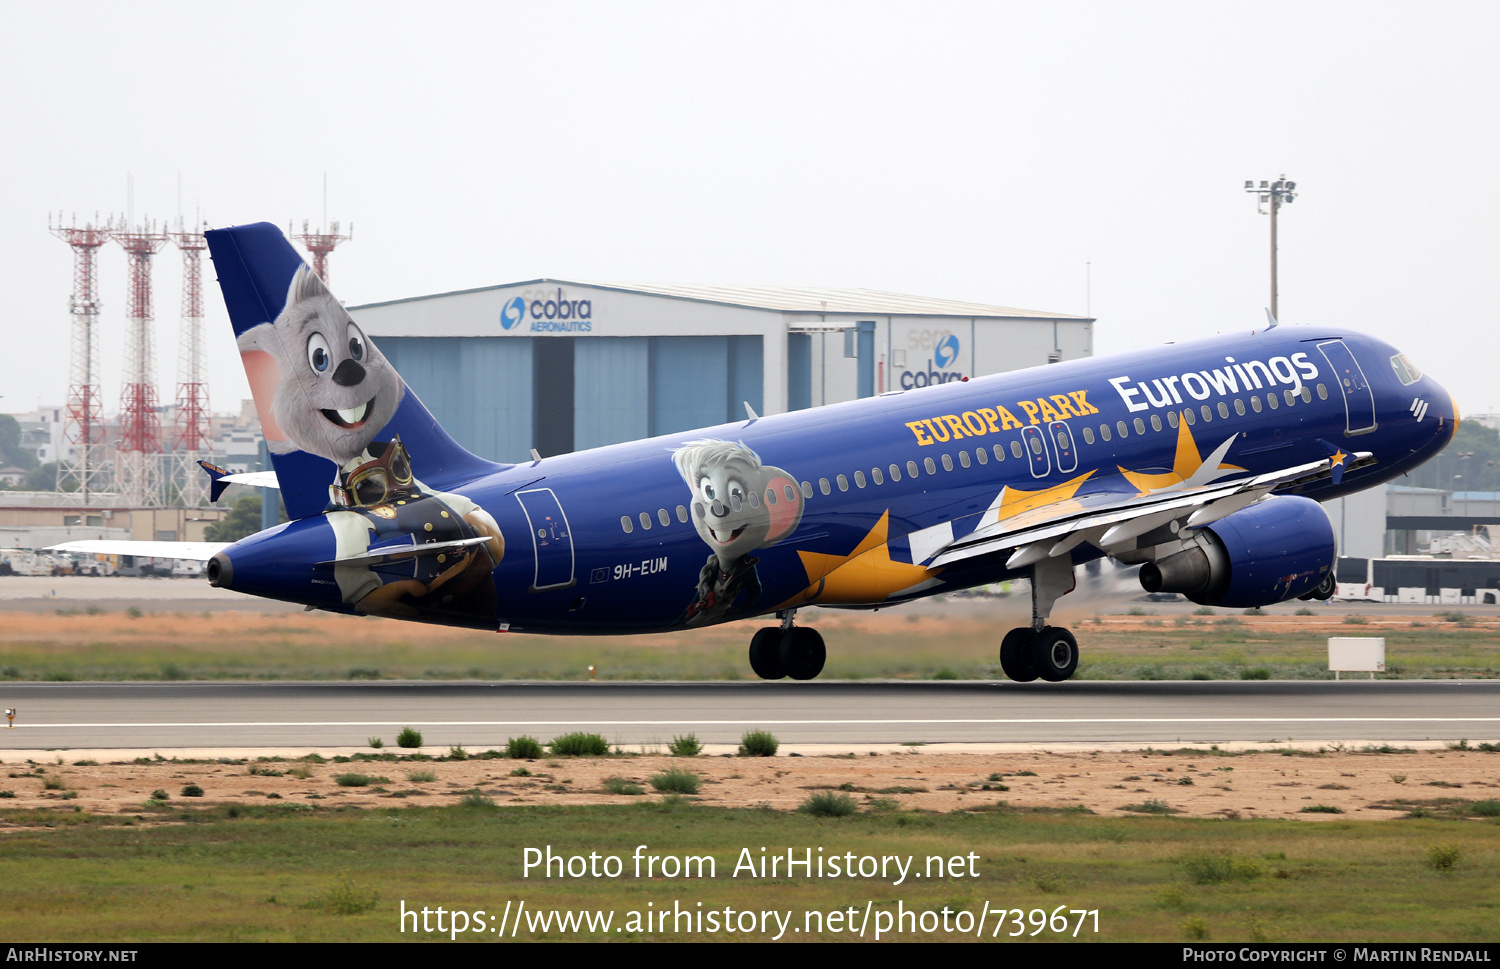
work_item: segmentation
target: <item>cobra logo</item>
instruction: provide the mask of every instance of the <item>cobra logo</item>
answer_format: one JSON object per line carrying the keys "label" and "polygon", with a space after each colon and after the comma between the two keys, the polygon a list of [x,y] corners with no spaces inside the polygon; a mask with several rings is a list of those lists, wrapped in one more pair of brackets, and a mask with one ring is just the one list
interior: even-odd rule
{"label": "cobra logo", "polygon": [[500,323],[505,330],[510,330],[519,324],[525,316],[526,301],[522,296],[516,296],[503,307],[500,317]]}
{"label": "cobra logo", "polygon": [[960,351],[959,338],[953,334],[948,334],[937,343],[934,349],[934,363],[939,367],[945,368],[951,365],[956,359]]}

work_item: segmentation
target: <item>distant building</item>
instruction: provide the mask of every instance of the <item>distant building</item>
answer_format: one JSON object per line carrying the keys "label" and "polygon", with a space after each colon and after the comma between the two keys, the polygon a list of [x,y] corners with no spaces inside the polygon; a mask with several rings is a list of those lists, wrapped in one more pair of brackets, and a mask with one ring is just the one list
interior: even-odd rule
{"label": "distant building", "polygon": [[447,430],[469,450],[492,460],[524,461],[532,447],[551,455],[743,419],[746,404],[766,415],[1092,355],[1092,318],[874,291],[599,283],[538,279],[477,289],[356,306],[347,309]]}

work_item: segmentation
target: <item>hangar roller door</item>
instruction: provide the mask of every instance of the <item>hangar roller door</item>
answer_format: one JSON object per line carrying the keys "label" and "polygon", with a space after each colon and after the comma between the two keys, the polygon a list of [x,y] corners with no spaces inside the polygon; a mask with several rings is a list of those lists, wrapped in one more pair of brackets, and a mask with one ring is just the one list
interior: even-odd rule
{"label": "hangar roller door", "polygon": [[[527,460],[534,428],[533,401],[533,340],[525,337],[381,337],[376,345],[442,426],[462,446],[481,457],[496,461],[511,462]],[[409,442],[408,447],[416,454],[419,443]]]}
{"label": "hangar roller door", "polygon": [[743,419],[745,415],[743,404],[748,401],[758,414],[763,411],[763,342],[761,336],[651,337],[651,433],[656,436]]}
{"label": "hangar roller door", "polygon": [[574,339],[574,447],[579,450],[650,437],[650,337],[590,337]]}

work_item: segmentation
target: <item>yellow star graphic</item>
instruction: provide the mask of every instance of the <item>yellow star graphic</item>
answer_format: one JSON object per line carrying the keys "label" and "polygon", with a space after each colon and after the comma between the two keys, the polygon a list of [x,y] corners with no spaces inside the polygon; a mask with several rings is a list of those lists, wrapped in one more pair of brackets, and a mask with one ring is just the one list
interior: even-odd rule
{"label": "yellow star graphic", "polygon": [[930,570],[921,566],[893,561],[890,557],[888,543],[888,510],[849,554],[840,556],[798,550],[810,583],[807,588],[776,608],[785,608],[819,602],[870,603],[884,601],[893,595],[934,577],[941,569]]}
{"label": "yellow star graphic", "polygon": [[1330,459],[1332,466],[1341,466],[1345,464],[1345,460],[1348,455],[1340,450],[1336,450],[1335,454],[1332,455]]}
{"label": "yellow star graphic", "polygon": [[[1188,422],[1181,418],[1178,423],[1178,434],[1173,469],[1166,473],[1152,474],[1130,471],[1121,466],[1117,467],[1126,480],[1142,494],[1160,490],[1185,482],[1202,468],[1204,460],[1193,438]],[[1245,470],[1235,465],[1220,463],[1217,470],[1226,471]]]}
{"label": "yellow star graphic", "polygon": [[[995,521],[1007,521],[1008,531],[1046,522],[1073,511],[1081,510],[1082,506],[1074,500],[1078,489],[1096,472],[1092,470],[1054,486],[1034,491],[1026,491],[1007,486],[1002,489],[999,506],[995,508]],[[981,521],[981,527],[992,523],[988,515]]]}

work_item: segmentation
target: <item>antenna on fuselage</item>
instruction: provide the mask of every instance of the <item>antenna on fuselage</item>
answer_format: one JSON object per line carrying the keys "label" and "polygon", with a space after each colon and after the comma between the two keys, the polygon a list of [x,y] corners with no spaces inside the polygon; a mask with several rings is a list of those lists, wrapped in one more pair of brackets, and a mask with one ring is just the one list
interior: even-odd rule
{"label": "antenna on fuselage", "polygon": [[747,415],[747,419],[752,423],[755,421],[760,419],[760,416],[748,401],[742,401],[743,405]]}
{"label": "antenna on fuselage", "polygon": [[1268,330],[1273,329],[1279,325],[1277,320],[1270,309],[1266,307],[1266,313],[1269,323]]}

